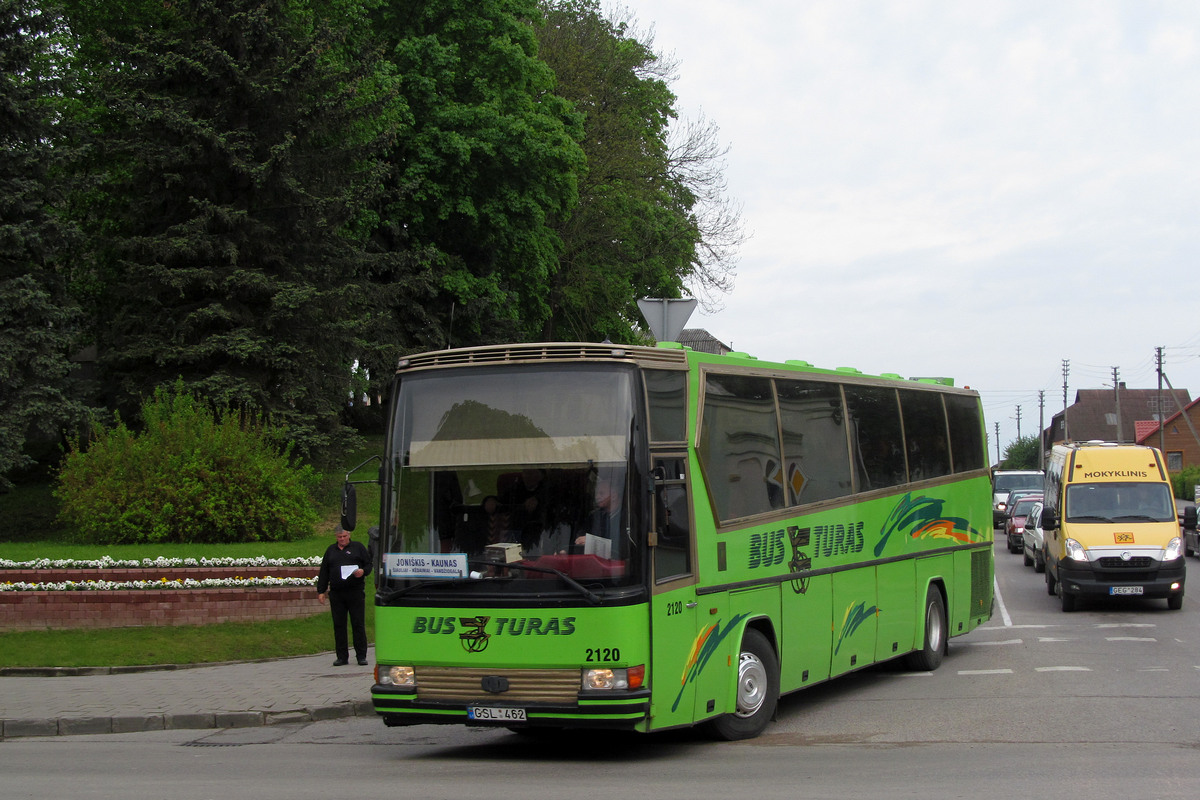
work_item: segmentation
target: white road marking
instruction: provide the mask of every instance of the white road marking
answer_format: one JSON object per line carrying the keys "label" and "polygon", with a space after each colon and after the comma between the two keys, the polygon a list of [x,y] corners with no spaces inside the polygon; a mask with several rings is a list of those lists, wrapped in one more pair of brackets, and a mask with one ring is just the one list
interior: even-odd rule
{"label": "white road marking", "polygon": [[998,579],[994,578],[994,598],[997,606],[999,607],[1002,619],[1005,627],[1012,627],[1012,620],[1008,612],[1001,595]]}

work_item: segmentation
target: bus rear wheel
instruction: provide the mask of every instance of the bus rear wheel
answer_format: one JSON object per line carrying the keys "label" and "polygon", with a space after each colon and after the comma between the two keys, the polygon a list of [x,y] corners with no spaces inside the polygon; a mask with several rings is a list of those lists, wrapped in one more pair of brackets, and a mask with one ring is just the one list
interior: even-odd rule
{"label": "bus rear wheel", "polygon": [[778,661],[773,648],[764,635],[753,629],[747,629],[743,636],[739,653],[735,711],[712,720],[711,730],[718,737],[725,740],[738,740],[756,737],[761,733],[774,715],[778,703],[780,688],[780,673]]}
{"label": "bus rear wheel", "polygon": [[941,593],[935,586],[930,586],[927,592],[924,619],[924,639],[922,648],[905,656],[905,663],[908,668],[917,671],[932,671],[938,668],[942,661],[946,645],[947,621],[945,606]]}

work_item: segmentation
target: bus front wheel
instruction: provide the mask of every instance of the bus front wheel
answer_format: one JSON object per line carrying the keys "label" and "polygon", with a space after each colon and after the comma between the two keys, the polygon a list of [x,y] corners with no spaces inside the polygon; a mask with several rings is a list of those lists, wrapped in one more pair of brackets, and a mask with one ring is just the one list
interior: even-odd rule
{"label": "bus front wheel", "polygon": [[779,698],[780,674],[778,660],[771,645],[764,635],[753,629],[747,629],[743,636],[739,653],[735,711],[712,720],[711,727],[714,734],[721,739],[734,740],[753,738],[761,733],[774,715]]}
{"label": "bus front wheel", "polygon": [[924,619],[924,639],[922,648],[911,653],[906,658],[906,664],[909,669],[920,671],[933,671],[941,664],[946,645],[947,621],[945,605],[940,592],[935,586],[930,586],[927,592]]}

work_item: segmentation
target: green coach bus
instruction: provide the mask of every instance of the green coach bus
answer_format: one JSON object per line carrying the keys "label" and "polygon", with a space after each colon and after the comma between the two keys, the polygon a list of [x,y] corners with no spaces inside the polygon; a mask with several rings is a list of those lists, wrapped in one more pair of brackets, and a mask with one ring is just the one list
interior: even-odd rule
{"label": "green coach bus", "polygon": [[741,353],[713,355],[666,342],[654,347],[553,343],[455,349],[402,358],[393,385],[386,450],[380,466],[381,520],[371,537],[376,560],[374,708],[386,724],[450,723],[522,729],[583,727],[651,731],[704,723],[722,739],[756,737],[769,723],[781,695],[899,656],[913,669],[936,669],[951,637],[971,630],[991,617],[993,583],[991,493],[979,396],[946,380],[867,376],[850,369],[819,369],[803,362],[767,363]]}

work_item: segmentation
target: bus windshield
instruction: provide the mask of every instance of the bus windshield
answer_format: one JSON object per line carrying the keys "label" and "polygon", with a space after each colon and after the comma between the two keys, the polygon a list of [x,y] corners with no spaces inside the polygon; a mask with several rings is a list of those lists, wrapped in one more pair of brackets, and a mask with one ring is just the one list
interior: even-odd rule
{"label": "bus windshield", "polygon": [[400,386],[390,446],[394,477],[390,508],[392,524],[383,541],[383,597],[467,594],[485,596],[557,592],[573,594],[641,582],[642,543],[633,534],[629,461],[635,403],[634,370],[624,365],[464,367],[405,375]]}

